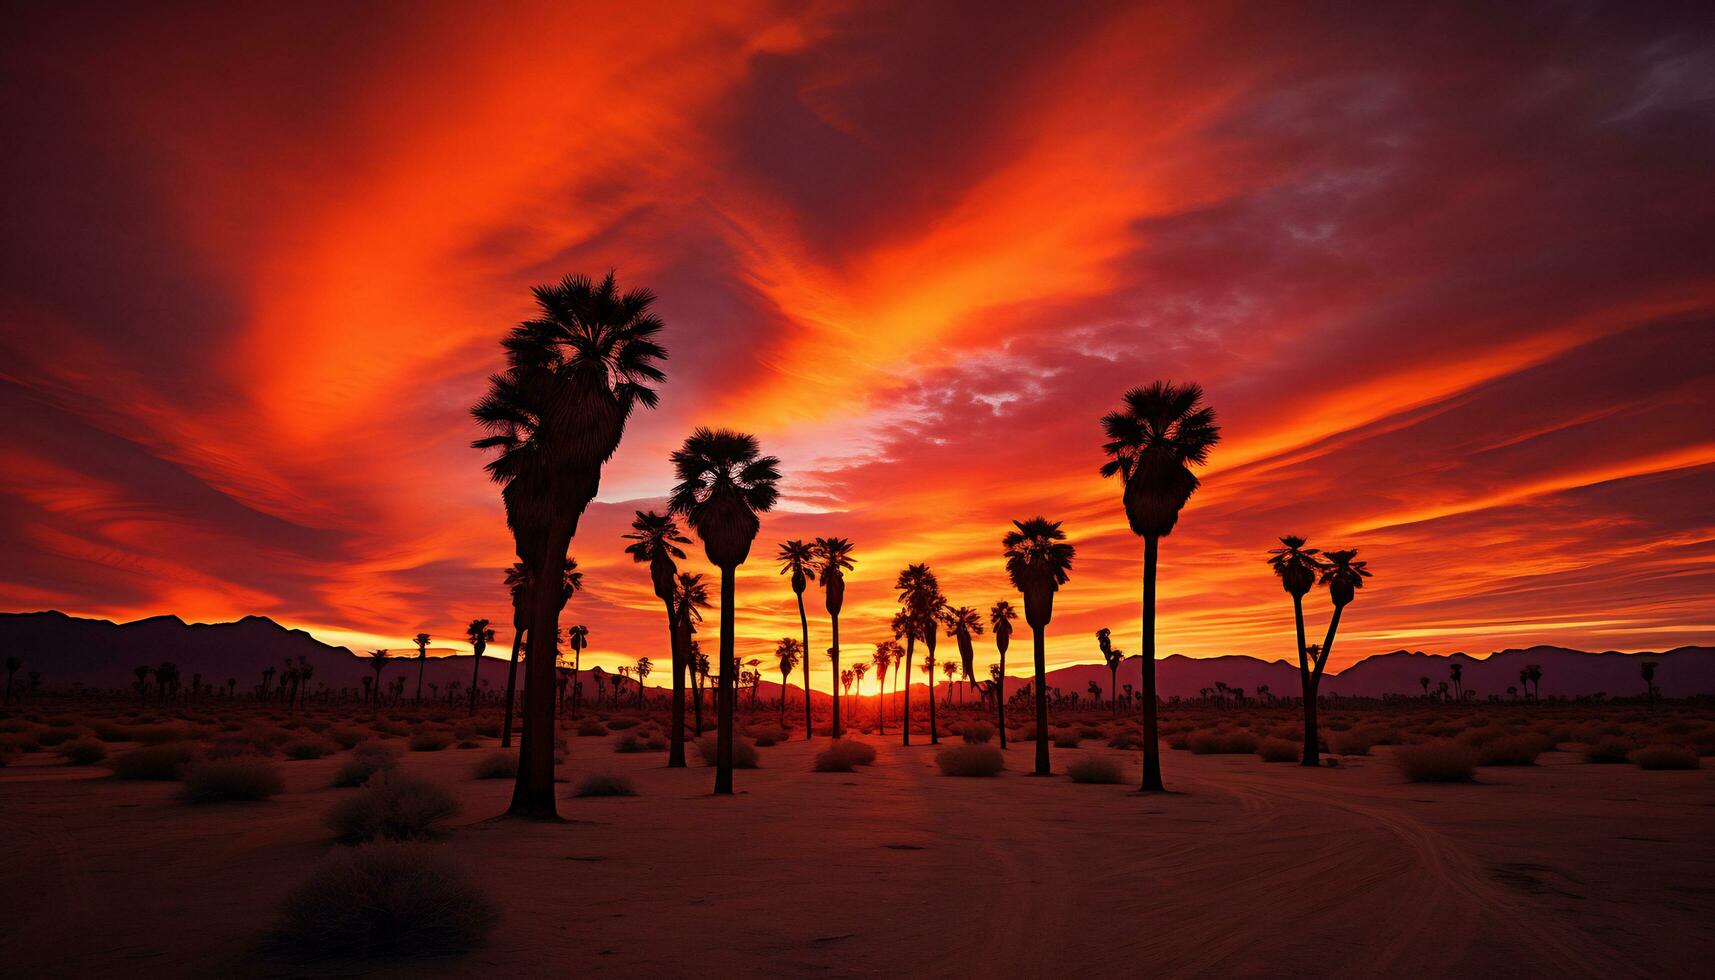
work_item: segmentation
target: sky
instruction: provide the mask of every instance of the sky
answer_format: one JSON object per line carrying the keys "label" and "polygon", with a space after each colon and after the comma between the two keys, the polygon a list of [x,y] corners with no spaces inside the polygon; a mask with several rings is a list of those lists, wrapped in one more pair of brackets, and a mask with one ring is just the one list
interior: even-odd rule
{"label": "sky", "polygon": [[[1283,533],[1359,551],[1375,574],[1346,613],[1330,669],[1391,649],[1477,653],[1544,642],[1586,649],[1658,650],[1715,639],[1715,12],[1707,4],[739,3],[491,6],[486,4],[36,5],[11,17],[0,48],[5,208],[0,254],[0,607],[126,620],[169,613],[197,622],[260,614],[355,649],[402,648],[421,630],[451,653],[471,618],[492,618],[509,642],[511,542],[468,415],[535,285],[578,272],[655,290],[669,354],[660,407],[635,417],[572,546],[586,579],[564,616],[591,629],[586,665],[665,657],[665,627],[646,572],[620,551],[632,512],[662,505],[672,450],[699,424],[748,430],[782,461],[783,494],[738,577],[739,654],[764,658],[798,627],[792,592],[769,558],[784,539],[841,534],[858,545],[840,632],[847,652],[884,640],[900,567],[928,561],[954,606],[1012,600],[999,543],[1014,518],[1060,519],[1078,555],[1048,633],[1050,666],[1099,660],[1092,632],[1107,625],[1124,652],[1138,650],[1141,542],[1127,531],[1117,481],[1101,480],[1101,418],[1128,387],[1158,379],[1201,382],[1225,432],[1162,555],[1158,653],[1294,658],[1291,606],[1263,559]],[[826,612],[809,593],[813,650],[827,645]],[[1330,612],[1321,591],[1306,602],[1313,635]],[[686,570],[713,571],[695,546]]]}

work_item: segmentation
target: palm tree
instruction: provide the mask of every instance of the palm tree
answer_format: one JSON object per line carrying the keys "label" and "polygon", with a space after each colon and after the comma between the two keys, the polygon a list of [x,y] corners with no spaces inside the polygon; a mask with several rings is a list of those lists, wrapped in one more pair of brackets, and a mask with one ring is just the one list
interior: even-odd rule
{"label": "palm tree", "polygon": [[1455,698],[1460,702],[1464,701],[1462,681],[1462,665],[1456,662],[1449,664],[1449,676],[1454,688]]}
{"label": "palm tree", "polygon": [[935,700],[933,696],[934,672],[937,665],[936,654],[938,635],[937,625],[940,621],[947,606],[947,599],[937,588],[926,600],[922,613],[922,637],[925,647],[925,672],[927,676],[927,685],[931,745],[938,744],[938,729]]}
{"label": "palm tree", "polygon": [[947,684],[946,703],[951,708],[955,678],[959,670],[958,665],[949,660],[942,662],[941,668]]}
{"label": "palm tree", "polygon": [[[673,731],[682,732],[684,719],[684,651],[680,639],[674,602],[678,589],[676,560],[687,557],[678,545],[690,543],[673,518],[653,511],[645,512],[640,510],[635,513],[631,532],[623,537],[634,542],[624,550],[638,563],[649,562],[654,593],[663,602],[666,612],[673,680],[670,725]],[[671,743],[668,762],[670,768],[685,768],[682,736]]]}
{"label": "palm tree", "polygon": [[[515,614],[515,634],[513,654],[509,667],[503,723],[502,747],[510,747],[516,694],[516,678],[519,656],[527,651],[535,634],[527,628],[517,629],[520,623],[518,616],[521,598],[527,599],[531,592],[532,577],[523,564],[518,562],[508,573],[507,582],[512,590]],[[562,608],[581,587],[582,576],[575,558],[567,557],[562,568]],[[553,632],[556,648],[560,630],[557,625]],[[553,698],[550,694],[550,707],[553,707]],[[517,797],[516,783],[514,796]],[[527,603],[522,608],[528,609]]]}
{"label": "palm tree", "polygon": [[1301,536],[1288,535],[1279,539],[1283,547],[1271,550],[1268,562],[1281,581],[1283,589],[1293,598],[1298,656],[1301,678],[1301,694],[1304,706],[1304,746],[1300,764],[1307,766],[1319,765],[1317,738],[1316,701],[1311,657],[1320,658],[1320,649],[1312,656],[1306,644],[1302,599],[1314,585],[1323,568],[1319,550],[1306,547],[1307,541]]}
{"label": "palm tree", "polygon": [[785,725],[786,692],[791,672],[803,658],[803,648],[799,640],[791,637],[784,637],[778,642],[775,653],[779,671],[782,676],[780,706],[780,721],[783,729]]}
{"label": "palm tree", "polygon": [[1033,631],[1035,670],[1036,734],[1035,775],[1050,775],[1045,667],[1046,628],[1052,620],[1053,598],[1059,587],[1068,581],[1075,550],[1065,539],[1060,522],[1051,522],[1040,516],[1023,521],[1014,521],[1015,530],[1007,533],[1002,541],[1009,579],[1024,597],[1026,621]]}
{"label": "palm tree", "polygon": [[1653,680],[1658,668],[1658,662],[1646,660],[1640,662],[1640,671],[1642,678],[1646,683],[1646,699],[1652,703],[1656,699],[1656,689]]}
{"label": "palm tree", "polygon": [[470,686],[469,713],[470,717],[475,715],[481,659],[488,643],[495,639],[495,631],[489,627],[489,619],[474,619],[467,625],[466,640],[473,648],[473,679]]}
{"label": "palm tree", "polygon": [[[854,677],[853,669],[848,668],[836,676],[837,683],[843,684],[844,696],[846,700],[850,698]],[[837,652],[831,646],[828,652],[831,660],[837,659]],[[836,707],[838,703],[838,697],[836,697]]]}
{"label": "palm tree", "polygon": [[735,572],[746,559],[761,523],[757,515],[771,509],[777,499],[778,459],[761,455],[756,437],[731,431],[698,428],[671,457],[679,480],[669,500],[669,512],[684,515],[703,543],[708,560],[721,570],[720,684],[717,725],[716,795],[732,794],[732,746],[736,664],[734,658]]}
{"label": "palm tree", "polygon": [[1179,514],[1200,483],[1190,466],[1203,464],[1221,435],[1212,409],[1200,406],[1203,390],[1195,383],[1180,385],[1160,381],[1125,392],[1123,409],[1104,416],[1101,422],[1108,440],[1103,447],[1110,458],[1100,469],[1104,477],[1119,475],[1123,484],[1123,502],[1132,532],[1144,539],[1142,679],[1144,763],[1141,788],[1146,791],[1164,791],[1160,770],[1155,667],[1155,603],[1159,540],[1172,532]]}
{"label": "palm tree", "polygon": [[424,669],[426,665],[426,648],[431,639],[429,634],[421,632],[412,639],[418,650],[419,672],[414,699],[415,703],[420,705],[423,683]]}
{"label": "palm tree", "polygon": [[1540,699],[1540,681],[1542,674],[1541,666],[1534,664],[1526,666],[1523,672],[1524,679],[1528,681],[1529,686],[1534,689],[1533,698]]}
{"label": "palm tree", "polygon": [[[844,587],[844,572],[855,567],[851,556],[854,549],[852,542],[840,537],[827,538],[817,537],[813,546],[820,583],[825,589],[825,606],[831,618],[831,655],[833,676],[839,677],[839,615],[843,605]],[[832,736],[838,738],[843,736],[839,699],[835,698],[832,722]]]}
{"label": "palm tree", "polygon": [[[377,709],[380,705],[381,675],[389,660],[388,650],[382,649],[373,651],[370,655],[370,667],[375,673],[374,687]],[[265,676],[273,673],[272,668],[264,672]]]}
{"label": "palm tree", "polygon": [[851,670],[853,675],[859,701],[861,702],[862,692],[862,683],[869,670],[869,663],[860,659],[853,663]]}
{"label": "palm tree", "polygon": [[[803,682],[805,702],[805,739],[811,739],[813,732],[810,692],[807,619],[803,598],[808,582],[818,574],[814,546],[797,539],[780,544],[776,558],[781,564],[780,574],[789,575],[790,585],[795,595],[801,624],[800,658],[804,675]],[[786,697],[784,680],[782,686],[782,701]],[[782,709],[782,719],[784,715],[784,703]]]}
{"label": "palm tree", "polygon": [[5,668],[7,673],[4,703],[11,703],[15,675],[23,666],[22,658],[15,656],[8,656],[5,661]]}
{"label": "palm tree", "polygon": [[878,726],[880,734],[885,735],[885,701],[887,672],[901,652],[898,642],[891,640],[885,640],[875,644],[875,651],[872,657],[878,683]]}
{"label": "palm tree", "polygon": [[1113,702],[1113,710],[1116,718],[1118,714],[1118,691],[1117,672],[1123,660],[1123,652],[1114,647],[1111,642],[1111,630],[1104,626],[1096,632],[1096,637],[1101,654],[1110,671],[1110,696]]}
{"label": "palm tree", "polygon": [[[504,340],[508,369],[490,379],[487,394],[472,408],[472,416],[489,434],[473,443],[474,448],[499,451],[485,467],[499,485],[517,555],[538,584],[558,580],[582,514],[598,491],[602,467],[617,449],[632,411],[638,404],[653,408],[658,397],[650,385],[666,378],[657,365],[667,354],[654,338],[664,325],[650,310],[655,295],[644,289],[620,293],[611,272],[599,283],[578,275],[533,290],[539,315],[516,326]],[[549,819],[556,816],[553,737],[555,657],[533,656],[527,666],[525,735],[509,814]],[[552,647],[565,599],[553,589],[532,589],[530,597],[530,636],[543,648]]]}
{"label": "palm tree", "polygon": [[[707,675],[706,660],[693,636],[697,625],[702,620],[701,609],[708,607],[707,589],[701,574],[679,573],[675,592],[674,603],[677,620],[675,627],[679,647],[683,652],[682,663],[679,668],[689,675],[694,694],[693,701],[696,731],[699,737],[702,732],[702,678]],[[678,761],[678,767],[684,767],[684,729],[682,715],[670,734],[670,766],[675,757]],[[684,682],[676,680],[681,688]]]}
{"label": "palm tree", "polygon": [[636,662],[635,671],[638,683],[638,697],[637,705],[640,711],[643,707],[644,695],[644,681],[653,669],[652,659],[646,656],[641,658]]}
{"label": "palm tree", "polygon": [[955,640],[960,656],[959,668],[966,682],[974,681],[974,649],[972,637],[983,633],[984,629],[980,613],[969,607],[960,606],[943,612],[942,621],[949,637]]}
{"label": "palm tree", "polygon": [[1005,699],[1004,694],[1005,660],[1013,630],[1012,624],[1018,614],[1008,601],[1002,600],[995,603],[990,609],[990,624],[1000,658],[994,678],[996,685],[997,730],[1001,749],[1006,749]]}
{"label": "palm tree", "polygon": [[895,672],[904,671],[904,699],[901,725],[904,745],[910,746],[911,713],[910,702],[911,685],[910,674],[916,640],[924,636],[928,615],[926,611],[933,603],[933,597],[939,594],[938,581],[926,563],[911,564],[897,576],[895,585],[902,607],[892,620],[893,636],[906,640],[903,662],[895,660]]}
{"label": "palm tree", "polygon": [[1427,676],[1420,676],[1419,681],[1421,687],[1423,691],[1423,696],[1427,699],[1429,694],[1430,678]]}

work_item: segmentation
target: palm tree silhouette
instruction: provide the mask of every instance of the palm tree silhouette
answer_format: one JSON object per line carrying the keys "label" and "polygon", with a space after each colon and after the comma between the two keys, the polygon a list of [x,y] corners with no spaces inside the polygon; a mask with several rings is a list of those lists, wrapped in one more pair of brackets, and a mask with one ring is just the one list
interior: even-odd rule
{"label": "palm tree silhouette", "polygon": [[1427,699],[1429,691],[1430,679],[1428,676],[1420,676],[1419,682],[1424,694]]}
{"label": "palm tree silhouette", "polygon": [[953,661],[949,660],[941,663],[941,669],[947,683],[946,704],[951,707],[955,676],[958,674],[958,666]]}
{"label": "palm tree silhouette", "polygon": [[[707,662],[693,636],[702,617],[701,610],[708,607],[707,589],[701,574],[685,573],[678,574],[674,603],[677,619],[675,627],[679,647],[684,653],[681,668],[689,675],[694,691],[693,706],[697,736],[702,734],[702,679],[707,676]],[[675,757],[678,761],[678,767],[684,767],[684,727],[682,715],[670,735],[670,766]]]}
{"label": "palm tree silhouette", "polygon": [[[809,673],[810,667],[808,655],[809,643],[807,620],[803,597],[809,581],[816,577],[818,571],[814,546],[797,539],[787,541],[779,546],[775,559],[781,563],[780,574],[789,575],[790,585],[795,595],[801,625],[800,658],[803,669],[803,684],[805,704],[805,737],[808,741],[813,735]],[[782,686],[782,701],[786,697],[784,680]],[[785,712],[782,704],[782,719]]]}
{"label": "palm tree silhouette", "polygon": [[1449,664],[1449,673],[1450,679],[1454,687],[1455,696],[1456,700],[1463,702],[1462,670],[1462,665],[1456,662]]}
{"label": "palm tree silhouette", "polygon": [[1653,680],[1658,668],[1658,662],[1647,660],[1640,662],[1640,673],[1646,684],[1646,699],[1651,702],[1656,701],[1656,689]]}
{"label": "palm tree silhouette", "polygon": [[851,668],[858,699],[861,703],[862,691],[862,682],[869,669],[869,663],[860,659],[854,662]]}
{"label": "palm tree silhouette", "polygon": [[872,657],[878,684],[878,728],[880,734],[885,735],[886,703],[886,682],[888,670],[894,663],[897,657],[902,654],[898,642],[891,640],[885,640],[875,644],[875,651]]}
{"label": "palm tree silhouette", "polygon": [[1123,659],[1123,652],[1114,647],[1111,642],[1111,630],[1104,626],[1096,632],[1099,650],[1110,671],[1110,696],[1113,703],[1113,714],[1118,717],[1118,692],[1117,671]]}
{"label": "palm tree silhouette", "polygon": [[698,428],[671,457],[679,480],[669,500],[670,512],[684,515],[703,543],[708,560],[721,570],[720,682],[717,723],[716,795],[732,794],[732,746],[735,699],[734,623],[736,567],[745,561],[761,523],[757,515],[771,509],[777,499],[778,459],[761,455],[755,436],[729,431]]}
{"label": "palm tree silhouette", "polygon": [[925,647],[925,672],[927,676],[927,687],[931,744],[938,744],[938,730],[935,700],[933,696],[934,670],[937,665],[936,652],[938,636],[937,626],[948,604],[945,597],[938,589],[926,599],[922,630],[922,637]]}
{"label": "palm tree silhouette", "polygon": [[1148,386],[1130,389],[1123,397],[1124,408],[1103,417],[1102,424],[1108,440],[1103,449],[1111,457],[1100,469],[1104,477],[1120,475],[1124,487],[1122,497],[1131,531],[1145,540],[1141,679],[1144,760],[1141,790],[1164,791],[1160,770],[1155,665],[1155,604],[1159,540],[1171,534],[1181,511],[1200,483],[1190,466],[1203,464],[1221,435],[1212,409],[1200,405],[1203,393],[1201,385],[1157,381]]}
{"label": "palm tree silhouette", "polygon": [[1033,632],[1035,669],[1036,734],[1035,775],[1050,775],[1045,667],[1046,628],[1052,620],[1053,598],[1059,587],[1068,581],[1075,550],[1065,539],[1060,522],[1051,522],[1040,516],[1023,521],[1014,521],[1015,530],[1007,533],[1002,541],[1009,578],[1025,599],[1025,619]]}
{"label": "palm tree silhouette", "polygon": [[495,638],[495,631],[490,628],[488,619],[474,619],[467,626],[466,638],[473,650],[473,679],[470,686],[469,707],[469,715],[474,717],[475,711],[481,660],[487,644]]}
{"label": "palm tree silhouette", "polygon": [[[938,580],[925,562],[907,566],[896,578],[895,587],[903,608],[893,621],[893,627],[896,638],[902,637],[906,643],[903,667],[905,674],[904,699],[902,721],[903,745],[910,746],[911,714],[910,700],[911,688],[910,673],[916,640],[925,634],[925,623],[929,624],[928,632],[934,632],[930,611],[934,604],[934,597],[939,595]],[[901,666],[896,663],[896,672]]]}
{"label": "palm tree silhouette", "polygon": [[653,669],[652,659],[646,656],[638,660],[634,668],[638,684],[638,693],[637,705],[640,711],[643,707],[644,693],[644,681]]}
{"label": "palm tree silhouette", "polygon": [[999,655],[999,662],[995,669],[994,678],[996,685],[997,730],[1001,749],[1006,749],[1005,699],[1004,693],[1005,661],[1013,629],[1012,624],[1018,614],[1008,601],[1002,600],[995,603],[990,609],[990,623]]}
{"label": "palm tree silhouette", "polygon": [[1307,548],[1305,539],[1294,534],[1279,538],[1283,548],[1270,550],[1268,562],[1293,600],[1301,681],[1301,693],[1304,706],[1304,744],[1300,764],[1307,766],[1319,766],[1316,712],[1317,705],[1305,632],[1302,599],[1315,584],[1323,565],[1317,549]]}
{"label": "palm tree silhouette", "polygon": [[778,642],[775,653],[779,671],[782,676],[780,706],[780,721],[783,728],[785,724],[786,692],[791,672],[803,658],[803,649],[799,640],[786,636]]}
{"label": "palm tree silhouette", "polygon": [[[498,484],[518,557],[538,584],[558,580],[581,515],[598,491],[602,467],[617,449],[632,411],[638,404],[654,408],[658,397],[650,385],[666,378],[657,365],[667,354],[654,339],[664,324],[649,310],[656,297],[644,288],[620,294],[611,271],[600,283],[579,275],[533,290],[539,315],[518,325],[506,336],[507,370],[491,378],[486,395],[472,408],[472,416],[490,434],[473,442],[474,448],[499,451],[485,467]],[[509,814],[549,819],[556,816],[553,737],[555,657],[542,654],[527,663],[525,733]],[[531,589],[529,622],[531,638],[548,638],[538,647],[552,647],[565,599],[552,589]]]}
{"label": "palm tree silhouette", "polygon": [[[373,651],[370,655],[370,667],[375,673],[375,689],[377,706],[379,708],[381,684],[381,675],[389,660],[388,650],[382,649]],[[265,676],[273,673],[272,668],[264,672]],[[265,678],[265,686],[267,682]]]}
{"label": "palm tree silhouette", "polygon": [[[685,653],[677,625],[675,602],[678,590],[678,572],[675,560],[687,557],[679,545],[690,543],[673,518],[653,511],[645,512],[635,511],[631,532],[623,536],[634,543],[624,549],[638,563],[649,562],[653,590],[666,611],[673,679],[669,726],[675,731],[682,731],[684,722],[684,681]],[[685,765],[682,736],[670,744],[668,768],[681,768]]]}
{"label": "palm tree silhouette", "polygon": [[506,749],[512,745],[512,720],[517,668],[524,640],[528,630],[529,607],[527,602],[529,573],[525,565],[520,562],[512,565],[505,573],[505,582],[510,594],[513,610],[514,637],[509,662],[501,746]]}
{"label": "palm tree silhouette", "polygon": [[424,669],[426,665],[426,648],[431,639],[429,634],[421,632],[412,639],[418,650],[417,658],[419,663],[419,672],[414,699],[415,703],[420,705],[423,683]]}
{"label": "palm tree silhouette", "polygon": [[[855,567],[851,555],[854,549],[852,542],[840,537],[827,538],[817,537],[813,546],[820,583],[825,588],[825,606],[831,618],[831,658],[833,675],[837,677],[841,674],[839,664],[839,614],[843,606],[844,588],[844,572]],[[843,737],[839,699],[835,698],[832,722],[833,738]]]}
{"label": "palm tree silhouette", "polygon": [[[139,693],[140,705],[146,705],[146,698],[148,679],[153,669],[145,665],[140,665],[134,668],[134,673],[137,679],[135,685]],[[271,673],[272,667],[264,673]]]}
{"label": "palm tree silhouette", "polygon": [[962,606],[946,610],[943,614],[942,621],[949,637],[955,640],[960,656],[959,669],[967,682],[974,679],[974,653],[973,636],[982,635],[984,628],[980,613],[969,607]]}

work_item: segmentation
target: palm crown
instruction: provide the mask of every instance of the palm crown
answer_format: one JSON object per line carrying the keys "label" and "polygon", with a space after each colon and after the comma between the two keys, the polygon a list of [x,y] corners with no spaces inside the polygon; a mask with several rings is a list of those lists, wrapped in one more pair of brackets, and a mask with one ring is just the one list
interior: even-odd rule
{"label": "palm crown", "polygon": [[939,595],[938,579],[926,563],[910,564],[897,575],[895,586],[900,601],[907,613],[914,621],[914,625],[920,630],[929,619],[934,603],[934,597]]}
{"label": "palm crown", "polygon": [[1297,597],[1302,597],[1312,588],[1324,566],[1318,549],[1306,548],[1306,539],[1295,535],[1288,535],[1279,539],[1283,547],[1271,550],[1268,562],[1281,580],[1284,590]]}
{"label": "palm crown", "polygon": [[998,644],[1003,653],[1012,632],[1012,621],[1017,618],[1017,613],[1008,601],[1002,600],[996,602],[990,609],[990,626]]}
{"label": "palm crown", "polygon": [[1051,522],[1039,516],[1023,521],[1014,521],[1015,530],[1007,533],[1002,541],[1008,574],[1014,585],[1026,599],[1026,619],[1033,626],[1046,626],[1052,615],[1052,598],[1058,587],[1068,581],[1075,550],[1065,539],[1060,522]]}
{"label": "palm crown", "polygon": [[745,560],[760,524],[757,514],[771,509],[777,500],[778,458],[761,455],[756,437],[731,431],[698,428],[671,457],[680,481],[669,498],[669,512],[685,515],[703,541],[710,562],[721,568],[734,568]]}
{"label": "palm crown", "polygon": [[1204,464],[1221,435],[1213,409],[1200,405],[1204,393],[1200,385],[1157,381],[1146,387],[1133,388],[1124,394],[1125,408],[1102,417],[1102,424],[1108,439],[1103,448],[1110,458],[1100,469],[1104,477],[1119,475],[1124,485],[1124,501],[1132,531],[1141,536],[1165,536],[1173,530],[1179,512],[1200,484],[1190,466]]}
{"label": "palm crown", "polygon": [[709,606],[707,587],[701,574],[687,573],[679,573],[674,598],[674,607],[680,618],[681,624],[688,625],[695,622],[700,622],[702,618],[700,610]]}
{"label": "palm crown", "polygon": [[802,659],[802,645],[798,639],[787,637],[780,640],[775,651],[780,671],[783,675],[789,675]]}
{"label": "palm crown", "polygon": [[808,581],[814,578],[818,571],[814,546],[801,540],[790,540],[779,545],[775,560],[781,563],[780,574],[791,576],[790,582],[794,592],[801,594],[807,586]]}
{"label": "palm crown", "polygon": [[633,542],[624,549],[637,563],[650,562],[653,586],[657,596],[664,600],[672,598],[676,571],[674,560],[687,557],[677,545],[690,543],[690,539],[682,534],[677,523],[671,516],[652,511],[646,512],[640,510],[635,513],[630,532],[622,537]]}
{"label": "palm crown", "polygon": [[826,605],[830,613],[837,616],[843,604],[844,574],[855,566],[851,556],[855,546],[847,539],[839,537],[825,538],[817,537],[813,546],[819,573],[818,578],[826,593]]}
{"label": "palm crown", "polygon": [[1357,548],[1325,552],[1323,556],[1324,564],[1320,573],[1320,583],[1329,589],[1331,599],[1336,606],[1343,606],[1351,602],[1357,589],[1363,587],[1363,579],[1372,575],[1366,568],[1367,562],[1356,560]]}

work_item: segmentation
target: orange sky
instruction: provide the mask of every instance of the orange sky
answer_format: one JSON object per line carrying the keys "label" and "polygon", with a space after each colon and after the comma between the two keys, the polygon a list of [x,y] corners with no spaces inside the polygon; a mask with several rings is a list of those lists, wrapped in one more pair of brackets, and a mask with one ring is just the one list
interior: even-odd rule
{"label": "orange sky", "polygon": [[[256,12],[41,7],[1,41],[11,214],[1,230],[0,608],[131,618],[166,612],[205,622],[259,613],[355,647],[404,647],[419,629],[450,639],[474,616],[510,621],[499,577],[511,548],[466,415],[534,284],[579,271],[656,289],[671,354],[661,408],[636,420],[573,547],[588,584],[566,617],[589,625],[597,664],[661,654],[657,603],[618,538],[634,508],[656,506],[671,477],[666,455],[695,424],[744,427],[782,458],[787,485],[754,554],[787,537],[843,534],[859,544],[841,635],[862,651],[883,637],[899,567],[928,560],[956,606],[1009,598],[998,542],[1012,517],[1061,518],[1080,555],[1049,637],[1052,664],[1094,660],[1097,626],[1135,651],[1140,544],[1126,532],[1116,484],[1099,480],[1100,417],[1129,385],[1160,378],[1203,382],[1227,432],[1163,557],[1161,653],[1290,655],[1291,609],[1261,559],[1280,533],[1362,550],[1377,575],[1348,615],[1335,665],[1395,648],[1478,652],[1539,642],[1627,651],[1715,641],[1715,317],[1714,44],[1706,13],[1629,5],[1489,10],[1135,5],[742,4],[599,8],[413,4]],[[753,561],[739,581],[741,653],[763,656],[797,625],[789,591],[770,563]]]}

